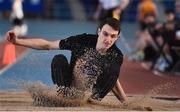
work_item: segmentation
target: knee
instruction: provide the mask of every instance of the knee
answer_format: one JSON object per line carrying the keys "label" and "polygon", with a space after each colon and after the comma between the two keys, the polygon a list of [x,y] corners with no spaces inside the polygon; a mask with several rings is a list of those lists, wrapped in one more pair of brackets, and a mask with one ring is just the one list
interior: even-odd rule
{"label": "knee", "polygon": [[63,60],[67,58],[62,54],[57,54],[59,55],[55,55],[53,58],[53,60]]}
{"label": "knee", "polygon": [[55,55],[52,60],[51,65],[51,66],[58,65],[56,66],[60,66],[63,65],[61,66],[68,65],[68,61],[66,57],[62,54],[57,54],[59,55]]}

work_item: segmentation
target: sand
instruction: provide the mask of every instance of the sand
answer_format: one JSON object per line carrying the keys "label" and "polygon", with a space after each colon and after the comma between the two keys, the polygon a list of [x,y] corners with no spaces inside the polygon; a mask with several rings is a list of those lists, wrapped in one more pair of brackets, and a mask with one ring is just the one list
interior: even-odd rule
{"label": "sand", "polygon": [[[44,84],[40,82],[41,83],[34,83],[23,85],[25,91],[18,92],[6,91],[1,91],[0,94],[0,111],[63,111],[89,111],[96,110],[105,111],[103,110],[110,111],[114,110],[119,111],[127,110],[146,111],[175,111],[179,111],[180,109],[180,100],[170,100],[160,99],[149,97],[149,95],[139,96],[128,96],[128,102],[124,103],[123,104],[119,102],[111,92],[100,102],[98,101],[89,100],[88,97],[88,93],[85,93],[86,95],[75,97],[71,97],[65,98],[62,96],[57,94],[56,89],[53,87],[49,87]],[[77,94],[73,94],[73,96],[76,95]]]}
{"label": "sand", "polygon": [[147,110],[143,107],[149,108],[148,107],[152,109],[158,111],[156,110],[166,111],[164,110],[176,111],[180,110],[180,101],[176,101],[160,100],[156,99],[148,98],[142,103],[142,97],[128,97],[128,99],[131,103],[132,104],[121,106],[119,105],[123,105],[118,102],[118,101],[113,95],[109,95],[105,97],[101,103],[85,103],[85,104],[81,106],[71,107],[58,107],[36,106],[33,104],[33,100],[28,92],[0,92],[0,111],[42,111],[61,111],[59,110],[67,111],[65,110],[72,111],[79,111],[84,110],[82,111],[101,110],[101,111],[106,110]]}

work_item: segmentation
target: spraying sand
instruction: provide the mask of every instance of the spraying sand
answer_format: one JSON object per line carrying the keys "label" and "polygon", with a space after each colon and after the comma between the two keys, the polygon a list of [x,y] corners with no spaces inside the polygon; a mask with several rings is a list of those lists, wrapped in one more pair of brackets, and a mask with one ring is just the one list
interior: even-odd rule
{"label": "spraying sand", "polygon": [[[79,95],[78,91],[74,89],[71,89],[75,92],[77,92],[77,94],[68,94],[73,96],[69,97],[71,96],[62,96],[64,95],[58,92],[57,93],[57,88],[56,86],[52,87],[49,87],[41,82],[35,82],[33,83],[24,83],[23,86],[27,92],[1,92],[0,95],[0,110],[50,110],[48,111],[54,110],[52,111],[59,110],[67,110],[71,111],[78,110],[139,110],[137,111],[144,110],[148,111],[155,110],[171,110],[175,111],[180,110],[180,102],[179,100],[171,101],[167,100],[163,100],[152,98],[148,95],[140,96],[134,96],[128,97],[128,102],[123,104],[122,104],[117,100],[113,94],[109,94],[100,102],[98,101],[88,100],[89,93],[84,93],[83,95]],[[155,87],[156,91],[158,90]],[[162,87],[162,85],[159,86]],[[68,91],[71,92],[73,91]]]}

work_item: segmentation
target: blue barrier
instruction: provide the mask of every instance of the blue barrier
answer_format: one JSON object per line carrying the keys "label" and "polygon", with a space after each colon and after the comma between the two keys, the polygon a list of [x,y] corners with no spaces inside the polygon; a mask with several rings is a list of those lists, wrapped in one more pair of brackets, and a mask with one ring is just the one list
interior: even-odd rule
{"label": "blue barrier", "polygon": [[[42,13],[44,9],[43,0],[24,0],[23,3],[23,8],[24,12],[38,13]],[[12,0],[0,0],[0,11],[10,11],[11,9],[12,4]]]}
{"label": "blue barrier", "polygon": [[11,9],[11,4],[12,4],[11,0],[0,0],[0,11],[12,10]]}
{"label": "blue barrier", "polygon": [[44,9],[43,4],[43,0],[25,0],[23,3],[23,7],[24,11],[28,12],[37,13],[42,13]]}

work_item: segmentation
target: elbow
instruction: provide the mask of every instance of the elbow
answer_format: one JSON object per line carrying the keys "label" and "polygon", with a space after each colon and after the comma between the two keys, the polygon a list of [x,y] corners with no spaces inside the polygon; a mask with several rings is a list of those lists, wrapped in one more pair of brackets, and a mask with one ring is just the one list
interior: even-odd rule
{"label": "elbow", "polygon": [[[59,42],[60,41],[54,42],[43,40],[42,40],[40,45],[38,46],[39,48],[39,50],[53,50],[58,48]],[[58,43],[57,44],[57,42],[58,42]]]}
{"label": "elbow", "polygon": [[38,50],[50,50],[50,46],[48,44],[46,45],[40,46],[42,47]]}
{"label": "elbow", "polygon": [[45,41],[40,45],[39,50],[50,50],[51,46],[51,45],[49,41]]}

